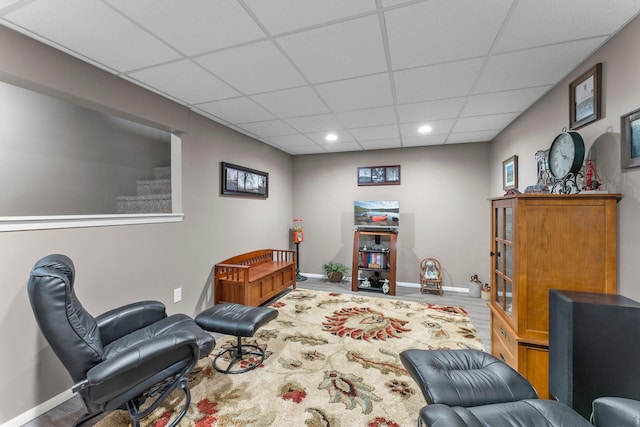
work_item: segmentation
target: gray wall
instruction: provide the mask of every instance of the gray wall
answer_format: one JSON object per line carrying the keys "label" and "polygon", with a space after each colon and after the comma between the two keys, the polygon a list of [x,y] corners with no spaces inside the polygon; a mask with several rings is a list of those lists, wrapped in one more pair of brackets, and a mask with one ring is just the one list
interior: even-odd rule
{"label": "gray wall", "polygon": [[70,102],[6,83],[0,81],[0,136],[0,216],[83,215],[116,213],[116,196],[136,195],[136,181],[153,179],[153,167],[171,165],[170,133],[86,108]]}
{"label": "gray wall", "polygon": [[[640,286],[638,282],[640,271],[637,255],[640,239],[640,168],[622,171],[620,165],[620,117],[640,107],[640,80],[637,75],[640,68],[640,50],[636,48],[640,36],[640,18],[636,18],[609,42],[596,52],[500,135],[491,145],[491,195],[501,195],[501,171],[502,161],[515,154],[519,156],[519,182],[521,190],[536,181],[536,165],[533,154],[539,149],[548,149],[555,138],[569,122],[569,110],[568,87],[570,83],[597,63],[603,63],[603,118],[577,130],[585,141],[587,151],[591,150],[596,162],[596,168],[609,191],[622,193],[623,198],[618,205],[618,293],[640,301]],[[563,254],[550,254],[550,256],[560,256]]]}
{"label": "gray wall", "polygon": [[[0,79],[37,89],[137,121],[180,133],[182,140],[182,199],[184,222],[178,223],[67,229],[0,233],[0,264],[3,274],[0,280],[3,296],[0,300],[0,340],[3,344],[0,354],[0,425],[57,395],[71,387],[70,378],[40,334],[34,321],[25,288],[28,273],[37,259],[54,252],[67,254],[75,261],[77,271],[76,290],[79,298],[90,312],[97,314],[115,306],[142,299],[157,299],[167,304],[169,312],[197,313],[212,302],[210,286],[211,267],[217,262],[233,255],[259,248],[287,248],[289,243],[288,231],[292,213],[292,162],[290,156],[204,118],[190,113],[187,109],[0,26]],[[268,172],[270,179],[270,196],[266,200],[220,197],[219,164],[221,160]],[[182,285],[183,302],[172,304],[173,289]]]}
{"label": "gray wall", "polygon": [[[444,286],[467,286],[471,274],[479,274],[483,280],[488,281],[490,205],[487,199],[489,143],[478,143],[321,155],[294,156],[294,215],[304,220],[305,240],[300,246],[300,271],[318,273],[322,264],[332,260],[341,262],[351,267],[353,246],[353,200],[400,200],[400,221],[397,258],[397,280],[401,282],[419,283],[419,261],[426,257],[435,257],[442,263]],[[381,186],[357,186],[357,166],[397,165],[401,165],[401,185]]]}

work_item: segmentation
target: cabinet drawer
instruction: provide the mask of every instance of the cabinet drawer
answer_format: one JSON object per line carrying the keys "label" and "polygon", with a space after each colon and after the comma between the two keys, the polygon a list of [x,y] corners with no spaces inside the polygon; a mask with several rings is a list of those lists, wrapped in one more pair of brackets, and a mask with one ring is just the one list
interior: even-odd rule
{"label": "cabinet drawer", "polygon": [[510,329],[502,322],[500,318],[494,315],[492,318],[492,331],[491,336],[492,354],[497,357],[503,360],[511,366],[517,369],[518,364],[517,361],[518,352],[516,339]]}

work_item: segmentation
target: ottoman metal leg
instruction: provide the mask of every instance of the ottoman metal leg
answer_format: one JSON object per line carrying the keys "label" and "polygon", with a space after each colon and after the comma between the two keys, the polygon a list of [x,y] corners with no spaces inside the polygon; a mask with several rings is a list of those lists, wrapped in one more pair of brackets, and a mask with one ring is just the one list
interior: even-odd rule
{"label": "ottoman metal leg", "polygon": [[[213,366],[216,371],[227,374],[235,374],[247,372],[261,365],[265,357],[265,352],[258,345],[242,344],[242,338],[237,336],[237,345],[221,351],[214,359]],[[218,360],[226,354],[231,352],[231,357],[232,359],[224,369],[219,366]],[[239,369],[232,369],[235,364],[244,362],[243,361],[247,362],[247,366]],[[252,360],[250,356],[257,356],[257,359]]]}

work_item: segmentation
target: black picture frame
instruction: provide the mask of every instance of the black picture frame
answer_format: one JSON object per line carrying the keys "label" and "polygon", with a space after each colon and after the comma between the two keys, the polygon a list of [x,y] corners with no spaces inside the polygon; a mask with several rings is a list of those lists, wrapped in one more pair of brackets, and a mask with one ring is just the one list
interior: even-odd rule
{"label": "black picture frame", "polygon": [[269,175],[268,173],[253,169],[225,162],[221,162],[221,195],[240,196],[247,197],[268,198],[269,182],[268,184]]}
{"label": "black picture frame", "polygon": [[503,173],[503,189],[506,191],[518,188],[518,158],[516,154],[504,161],[502,169]]}
{"label": "black picture frame", "polygon": [[569,84],[570,122],[570,129],[575,130],[593,122],[601,118],[602,70],[602,64],[598,63]]}
{"label": "black picture frame", "polygon": [[400,165],[388,165],[384,166],[373,166],[357,167],[357,180],[358,186],[385,185],[400,185],[401,181],[400,169]]}
{"label": "black picture frame", "polygon": [[637,109],[627,114],[621,116],[621,168],[626,169],[638,167],[640,166],[640,109]]}

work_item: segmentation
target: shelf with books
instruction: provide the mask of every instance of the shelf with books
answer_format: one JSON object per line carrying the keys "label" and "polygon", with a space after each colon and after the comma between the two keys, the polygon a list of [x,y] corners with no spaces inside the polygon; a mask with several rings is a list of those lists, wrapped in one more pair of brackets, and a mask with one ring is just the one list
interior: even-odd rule
{"label": "shelf with books", "polygon": [[396,286],[396,263],[397,231],[375,230],[356,230],[354,236],[354,241],[352,291],[364,290],[388,293],[395,296]]}

